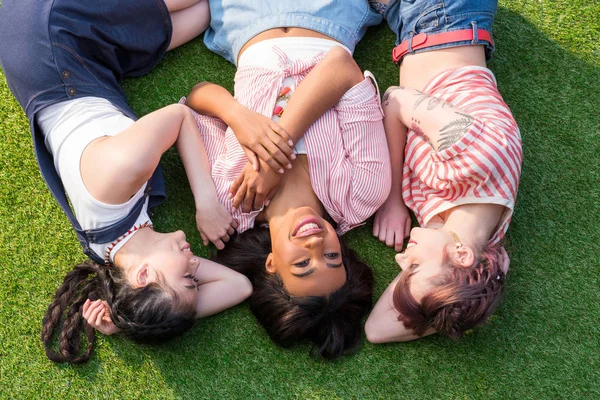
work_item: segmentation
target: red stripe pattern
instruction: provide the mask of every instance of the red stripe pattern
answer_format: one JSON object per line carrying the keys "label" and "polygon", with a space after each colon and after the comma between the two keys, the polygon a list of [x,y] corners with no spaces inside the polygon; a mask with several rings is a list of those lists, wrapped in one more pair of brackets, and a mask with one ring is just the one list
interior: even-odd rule
{"label": "red stripe pattern", "polygon": [[[361,224],[375,212],[388,196],[391,185],[391,169],[379,98],[375,89],[368,78],[346,92],[336,106],[329,110],[310,127],[303,137],[309,162],[309,172],[313,189],[327,211],[338,224],[337,230],[340,235]],[[322,59],[323,54],[290,62],[283,51],[274,46],[273,50],[280,58],[279,68],[270,68],[262,66],[240,66],[235,77],[235,96],[238,102],[252,110],[271,117],[284,79],[289,76],[294,77],[294,88],[298,85],[316,63]],[[219,119],[194,113],[208,154],[213,179],[219,199],[231,212],[231,201],[228,197],[228,190],[246,163],[247,159],[232,130]],[[238,223],[238,231],[242,232],[253,227],[255,219],[260,210],[246,213],[237,210],[232,215]]]}
{"label": "red stripe pattern", "polygon": [[506,211],[489,243],[494,244],[500,241],[508,228],[515,202],[521,169],[522,149],[520,132],[510,110],[499,93],[494,75],[489,69],[478,67],[464,67],[446,71],[434,78],[423,91],[450,103],[462,111],[474,117],[472,128],[463,138],[449,148],[436,153],[424,139],[413,131],[408,131],[402,186],[402,193],[406,205],[415,212],[421,226],[425,226],[440,213],[459,205],[477,203],[505,205]]}

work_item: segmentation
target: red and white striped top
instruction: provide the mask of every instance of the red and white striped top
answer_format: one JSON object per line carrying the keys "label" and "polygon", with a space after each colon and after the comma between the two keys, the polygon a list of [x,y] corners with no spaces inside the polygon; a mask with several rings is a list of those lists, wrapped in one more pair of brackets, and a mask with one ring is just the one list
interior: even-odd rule
{"label": "red and white striped top", "polygon": [[[310,127],[303,137],[309,163],[309,173],[314,191],[331,217],[336,221],[338,234],[342,234],[361,224],[375,212],[387,198],[391,185],[391,167],[383,123],[383,117],[377,92],[368,78],[347,92],[333,108],[329,110]],[[284,79],[290,76],[294,78],[294,86],[298,85],[316,63],[323,58],[323,54],[290,62],[284,52],[274,46],[273,50],[280,58],[279,68],[260,66],[243,66],[238,69],[235,78],[235,97],[241,105],[271,118]],[[247,162],[247,158],[232,130],[219,119],[194,113],[208,154],[213,179],[219,199],[231,212],[231,201],[228,197],[229,188]],[[238,225],[238,233],[253,227],[254,221],[260,210],[246,213],[237,210],[232,214]]]}
{"label": "red and white striped top", "polygon": [[507,209],[490,241],[491,245],[499,242],[508,228],[515,202],[521,169],[522,151],[520,132],[510,110],[501,97],[493,73],[487,68],[469,66],[442,72],[426,85],[423,91],[450,103],[474,117],[472,128],[463,138],[449,148],[437,153],[423,138],[413,131],[408,131],[402,185],[402,194],[406,205],[414,211],[421,226],[425,226],[441,213],[458,205],[477,203],[504,205]]}

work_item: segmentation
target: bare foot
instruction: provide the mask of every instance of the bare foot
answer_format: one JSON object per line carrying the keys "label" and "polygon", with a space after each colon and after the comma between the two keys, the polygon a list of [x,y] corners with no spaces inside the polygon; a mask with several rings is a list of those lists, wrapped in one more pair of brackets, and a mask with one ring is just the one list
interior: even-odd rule
{"label": "bare foot", "polygon": [[215,197],[214,199],[202,201],[196,203],[196,217],[197,227],[200,232],[204,245],[208,246],[210,240],[221,251],[224,247],[224,242],[228,241],[230,236],[234,234],[237,224],[229,212]]}
{"label": "bare foot", "polygon": [[404,238],[409,236],[411,227],[411,221],[408,210],[400,196],[396,196],[390,195],[388,198],[375,214],[373,231],[373,235],[388,246],[394,248],[398,253],[402,250]]}

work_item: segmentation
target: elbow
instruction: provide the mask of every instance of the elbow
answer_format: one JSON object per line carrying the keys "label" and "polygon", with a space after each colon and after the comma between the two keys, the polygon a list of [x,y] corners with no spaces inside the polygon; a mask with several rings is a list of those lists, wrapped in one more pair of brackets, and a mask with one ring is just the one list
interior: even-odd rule
{"label": "elbow", "polygon": [[238,286],[237,284],[238,290],[239,295],[240,293],[241,301],[248,299],[251,295],[253,291],[253,288],[251,283],[249,279],[245,276],[240,274],[239,278]]}
{"label": "elbow", "polygon": [[379,344],[388,342],[388,341],[380,328],[380,323],[376,320],[370,316],[365,324],[365,331],[366,337],[369,342],[373,344]]}

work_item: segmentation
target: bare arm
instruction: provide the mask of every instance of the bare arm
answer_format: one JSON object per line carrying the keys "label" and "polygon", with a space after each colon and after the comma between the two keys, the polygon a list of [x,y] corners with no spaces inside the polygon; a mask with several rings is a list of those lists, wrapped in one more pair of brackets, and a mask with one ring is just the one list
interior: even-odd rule
{"label": "bare arm", "polygon": [[[377,302],[367,320],[365,326],[365,330],[367,338],[370,342],[375,344],[391,342],[399,342],[415,340],[421,338],[404,326],[403,322],[398,320],[399,312],[393,307],[393,293],[400,277],[400,273],[389,285]],[[436,332],[430,328],[423,336],[427,336]]]}
{"label": "bare arm", "polygon": [[283,173],[285,168],[291,168],[291,160],[296,159],[292,151],[293,142],[288,133],[275,122],[269,118],[245,107],[236,101],[232,95],[223,87],[209,82],[201,82],[194,87],[186,99],[186,104],[200,114],[217,117],[222,120],[231,128],[255,170],[259,168],[258,159],[263,161],[276,171]]}
{"label": "bare arm", "polygon": [[281,118],[278,123],[287,130],[295,143],[299,140],[313,123],[328,110],[332,108],[348,90],[364,79],[362,72],[351,55],[341,47],[335,46],[327,54],[307,75],[297,88],[291,97]]}
{"label": "bare arm", "polygon": [[473,124],[474,118],[470,115],[460,111],[451,104],[440,99],[412,88],[398,86],[389,93],[385,102],[389,102],[389,106],[396,108],[396,112],[399,119],[404,125],[425,138],[433,148],[437,152],[447,149],[460,140],[469,130]]}
{"label": "bare arm", "polygon": [[201,263],[195,276],[199,281],[199,293],[198,302],[196,310],[196,317],[200,318],[212,315],[238,304],[248,298],[252,292],[252,286],[249,280],[243,275],[229,268],[205,259],[201,259]]}

